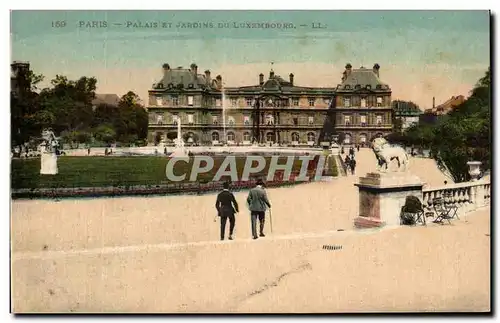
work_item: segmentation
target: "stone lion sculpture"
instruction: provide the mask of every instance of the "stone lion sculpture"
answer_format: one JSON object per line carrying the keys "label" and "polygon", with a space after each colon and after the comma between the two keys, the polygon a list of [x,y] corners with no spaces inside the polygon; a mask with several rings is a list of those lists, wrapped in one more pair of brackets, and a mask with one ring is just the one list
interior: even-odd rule
{"label": "stone lion sculpture", "polygon": [[390,162],[396,159],[398,163],[398,171],[407,171],[409,164],[409,158],[405,150],[401,147],[397,146],[393,146],[388,143],[386,139],[382,138],[375,138],[372,143],[373,150],[378,160],[379,164],[379,170],[383,170],[383,166],[385,165],[385,171],[388,171],[388,167]]}

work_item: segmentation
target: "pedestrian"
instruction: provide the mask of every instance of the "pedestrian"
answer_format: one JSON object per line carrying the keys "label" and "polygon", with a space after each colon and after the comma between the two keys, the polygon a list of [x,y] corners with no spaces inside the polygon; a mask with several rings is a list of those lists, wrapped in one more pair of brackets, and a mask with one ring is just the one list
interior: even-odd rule
{"label": "pedestrian", "polygon": [[360,145],[357,145],[357,150],[359,153],[360,149]]}
{"label": "pedestrian", "polygon": [[267,196],[267,194],[263,187],[264,185],[263,180],[257,180],[256,187],[250,190],[247,199],[247,205],[251,213],[251,221],[252,233],[253,239],[258,239],[256,227],[257,217],[260,224],[260,237],[265,237],[264,231],[265,217],[265,213],[267,208],[271,209],[271,205]]}
{"label": "pedestrian", "polygon": [[351,171],[353,175],[355,174],[356,162],[357,161],[353,158],[352,158],[350,163]]}
{"label": "pedestrian", "polygon": [[90,155],[90,151],[91,151],[90,147],[88,147],[88,155]]}
{"label": "pedestrian", "polygon": [[218,212],[220,219],[221,228],[220,235],[221,240],[224,240],[225,234],[225,229],[228,218],[229,220],[229,240],[233,240],[233,235],[235,224],[235,214],[239,212],[238,204],[233,193],[229,191],[229,182],[223,182],[223,191],[218,194],[215,206]]}
{"label": "pedestrian", "polygon": [[347,169],[351,169],[352,170],[351,166],[351,162],[350,159],[351,159],[349,155],[347,155],[345,159],[345,162],[344,162]]}
{"label": "pedestrian", "polygon": [[344,154],[345,153],[344,148],[345,147],[341,147],[341,154]]}
{"label": "pedestrian", "polygon": [[167,149],[168,148],[164,147],[164,155],[167,155]]}

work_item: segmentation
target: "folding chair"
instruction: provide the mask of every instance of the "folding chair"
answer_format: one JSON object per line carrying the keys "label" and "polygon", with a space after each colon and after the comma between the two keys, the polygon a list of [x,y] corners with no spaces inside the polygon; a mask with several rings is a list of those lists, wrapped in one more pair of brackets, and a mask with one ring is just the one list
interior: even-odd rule
{"label": "folding chair", "polygon": [[439,197],[440,198],[434,198],[433,201],[433,207],[435,211],[436,215],[436,219],[432,222],[443,224],[443,220],[447,220],[450,225],[451,223],[449,214],[451,210],[451,209],[445,207],[443,198]]}
{"label": "folding chair", "polygon": [[412,225],[420,222],[422,225],[426,225],[426,219],[425,219],[423,206],[418,197],[411,195],[406,197],[405,204],[401,209],[400,220],[400,224],[405,225]]}
{"label": "folding chair", "polygon": [[[459,219],[458,212],[459,207],[455,204],[451,203],[448,205],[445,204],[445,209],[446,207],[449,211],[450,215],[449,215],[451,219],[455,218]],[[452,199],[453,197],[451,192],[449,193],[445,193],[445,198],[449,198]]]}

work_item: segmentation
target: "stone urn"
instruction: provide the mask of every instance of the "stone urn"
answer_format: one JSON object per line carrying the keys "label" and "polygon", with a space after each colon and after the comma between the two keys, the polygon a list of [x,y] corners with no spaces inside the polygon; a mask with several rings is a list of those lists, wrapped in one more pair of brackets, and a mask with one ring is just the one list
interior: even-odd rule
{"label": "stone urn", "polygon": [[471,162],[467,162],[467,164],[469,168],[469,175],[471,176],[471,180],[473,181],[477,181],[481,172],[481,171],[480,167],[482,163],[478,161],[469,161]]}

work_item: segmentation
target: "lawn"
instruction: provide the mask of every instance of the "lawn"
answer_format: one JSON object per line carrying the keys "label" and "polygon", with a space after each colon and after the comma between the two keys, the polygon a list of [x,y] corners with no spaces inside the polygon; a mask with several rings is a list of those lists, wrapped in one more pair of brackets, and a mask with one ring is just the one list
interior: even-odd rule
{"label": "lawn", "polygon": [[[11,165],[11,189],[30,188],[54,188],[123,186],[146,185],[160,185],[169,183],[165,174],[166,165],[169,159],[164,157],[146,156],[122,157],[101,156],[75,157],[63,156],[58,158],[58,167],[59,173],[55,175],[40,175],[40,159],[13,159]],[[214,170],[198,176],[201,181],[211,181],[215,175],[224,158],[225,157],[214,157]],[[179,162],[175,164],[174,175],[180,175],[186,172],[188,180],[193,160],[189,163]],[[246,157],[237,157],[236,162],[238,177],[241,178]],[[270,157],[266,157],[266,166],[263,171],[250,176],[267,176]],[[293,171],[300,172],[301,162],[297,159],[294,164]],[[279,163],[283,165],[286,161],[286,157],[280,157]],[[334,176],[337,174],[336,169],[332,169]]]}

